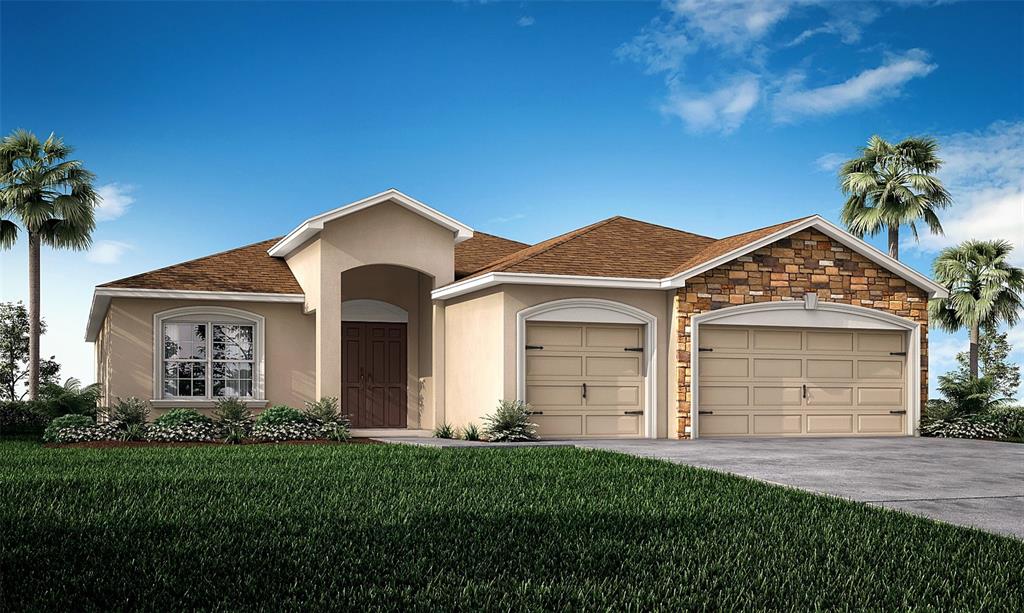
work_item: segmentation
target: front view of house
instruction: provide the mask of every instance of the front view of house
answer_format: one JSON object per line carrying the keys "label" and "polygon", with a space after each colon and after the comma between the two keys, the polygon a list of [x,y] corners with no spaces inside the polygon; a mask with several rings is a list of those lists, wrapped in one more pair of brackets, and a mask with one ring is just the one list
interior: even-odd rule
{"label": "front view of house", "polygon": [[220,396],[240,396],[256,409],[279,403],[297,407],[322,396],[339,397],[356,433],[387,428],[417,433],[442,424],[478,424],[500,399],[523,399],[531,404],[542,438],[580,437],[847,436],[914,435],[927,391],[927,300],[945,295],[944,288],[816,215],[717,239],[621,217],[610,218],[534,245],[483,234],[394,189],[308,219],[285,236],[122,279],[96,287],[86,337],[96,345],[97,378],[106,402],[129,395],[150,400],[157,412],[176,407],[210,408]]}

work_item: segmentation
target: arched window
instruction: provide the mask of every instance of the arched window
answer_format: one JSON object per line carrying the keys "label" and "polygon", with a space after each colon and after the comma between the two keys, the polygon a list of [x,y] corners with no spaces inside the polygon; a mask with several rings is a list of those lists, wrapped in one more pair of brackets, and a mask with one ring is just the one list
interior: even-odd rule
{"label": "arched window", "polygon": [[224,397],[263,399],[263,316],[225,307],[188,307],[162,312],[154,316],[155,356],[155,398],[167,400],[183,399],[208,400]]}

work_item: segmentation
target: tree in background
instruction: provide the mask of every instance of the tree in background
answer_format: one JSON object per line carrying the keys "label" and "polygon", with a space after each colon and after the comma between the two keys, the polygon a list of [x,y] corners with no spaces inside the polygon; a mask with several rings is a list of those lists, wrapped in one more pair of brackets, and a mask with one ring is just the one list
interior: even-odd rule
{"label": "tree in background", "polygon": [[95,208],[101,200],[93,186],[94,175],[86,169],[81,161],[68,159],[73,150],[52,133],[43,143],[32,132],[17,130],[0,140],[0,248],[9,249],[16,243],[20,229],[26,232],[29,252],[29,347],[28,370],[29,399],[37,400],[41,373],[39,346],[41,331],[40,300],[40,247],[44,244],[57,249],[83,250],[89,247],[95,223]]}
{"label": "tree in background", "polygon": [[[1009,356],[1011,350],[1008,340],[1008,333],[1000,333],[997,326],[992,323],[986,323],[981,326],[979,342],[979,376],[991,379],[997,392],[1001,395],[1011,398],[1015,397],[1020,386],[1020,366],[1010,361]],[[956,357],[959,367],[955,374],[962,377],[969,375],[970,363],[969,352],[959,352]]]}
{"label": "tree in background", "polygon": [[949,290],[948,298],[934,299],[929,302],[929,320],[946,331],[955,332],[964,329],[969,330],[970,343],[968,361],[968,373],[972,379],[977,379],[979,370],[979,337],[982,326],[1003,323],[1012,326],[1017,322],[1024,304],[1024,270],[1010,264],[1008,258],[1014,247],[1006,240],[969,240],[957,246],[943,249],[933,264],[934,279]]}
{"label": "tree in background", "polygon": [[[23,399],[28,390],[19,392],[19,387],[27,388],[29,353],[29,315],[23,303],[4,302],[0,304],[0,400],[11,401]],[[60,366],[52,357],[48,360],[41,360],[40,365],[40,378],[43,383],[55,383],[59,381]],[[40,320],[40,334],[45,333],[46,327],[44,321]]]}
{"label": "tree in background", "polygon": [[950,195],[935,174],[943,164],[937,155],[938,143],[932,138],[909,138],[897,144],[889,143],[877,135],[870,138],[866,147],[860,149],[861,157],[844,162],[839,171],[841,190],[847,198],[841,213],[841,220],[855,236],[874,235],[884,229],[888,231],[888,250],[891,257],[898,259],[899,230],[902,225],[909,226],[914,237],[918,238],[917,223],[923,221],[934,235],[943,233],[936,211],[952,204]]}

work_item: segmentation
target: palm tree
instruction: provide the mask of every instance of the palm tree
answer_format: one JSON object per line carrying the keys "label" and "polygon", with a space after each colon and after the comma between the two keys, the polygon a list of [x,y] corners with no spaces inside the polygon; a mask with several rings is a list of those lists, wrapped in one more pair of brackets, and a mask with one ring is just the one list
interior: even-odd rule
{"label": "palm tree", "polygon": [[933,234],[942,234],[942,228],[935,211],[952,204],[951,197],[939,179],[934,176],[943,163],[937,156],[938,143],[932,138],[909,138],[897,144],[890,143],[876,135],[869,139],[867,146],[861,149],[861,157],[844,162],[839,172],[842,192],[847,196],[840,218],[850,231],[859,237],[876,234],[887,228],[889,255],[898,260],[899,226],[908,225],[918,240],[917,222],[923,221]]}
{"label": "palm tree", "polygon": [[1024,302],[1024,269],[1009,264],[1008,257],[1013,248],[1008,240],[969,240],[959,245],[942,250],[933,265],[935,280],[948,287],[949,298],[931,300],[929,304],[929,318],[941,328],[953,333],[966,327],[970,332],[969,370],[971,378],[978,379],[978,361],[979,331],[983,325],[996,325],[1001,322],[1012,326],[1018,321]]}
{"label": "palm tree", "polygon": [[29,257],[29,398],[37,400],[39,387],[40,291],[40,246],[45,244],[58,249],[86,249],[91,243],[91,234],[95,224],[94,209],[101,201],[92,184],[95,175],[85,169],[81,161],[67,159],[73,150],[52,133],[43,143],[32,132],[17,130],[0,140],[0,248],[9,249],[16,243],[20,229],[27,233]]}

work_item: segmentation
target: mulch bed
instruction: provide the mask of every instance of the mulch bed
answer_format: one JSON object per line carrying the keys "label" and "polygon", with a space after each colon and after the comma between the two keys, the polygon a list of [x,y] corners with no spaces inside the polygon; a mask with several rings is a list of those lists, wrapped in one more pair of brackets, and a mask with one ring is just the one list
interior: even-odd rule
{"label": "mulch bed", "polygon": [[[177,447],[192,447],[233,446],[227,443],[217,442],[170,442],[148,441],[117,441],[103,440],[64,444],[48,443],[43,446],[49,448],[89,448],[93,449],[122,448]],[[344,442],[340,442],[326,439],[283,441],[259,441],[252,439],[246,439],[240,444],[245,445],[341,445],[364,444],[384,444],[379,441],[363,438],[353,438]]]}

